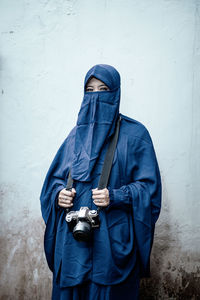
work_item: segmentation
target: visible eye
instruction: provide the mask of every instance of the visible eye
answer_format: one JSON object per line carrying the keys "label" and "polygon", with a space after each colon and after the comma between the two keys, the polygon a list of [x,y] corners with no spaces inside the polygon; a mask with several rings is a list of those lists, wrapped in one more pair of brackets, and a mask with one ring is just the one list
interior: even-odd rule
{"label": "visible eye", "polygon": [[93,92],[93,88],[89,87],[87,87],[86,90],[86,92]]}
{"label": "visible eye", "polygon": [[102,87],[101,86],[100,91],[109,91],[109,88],[105,86],[106,87]]}

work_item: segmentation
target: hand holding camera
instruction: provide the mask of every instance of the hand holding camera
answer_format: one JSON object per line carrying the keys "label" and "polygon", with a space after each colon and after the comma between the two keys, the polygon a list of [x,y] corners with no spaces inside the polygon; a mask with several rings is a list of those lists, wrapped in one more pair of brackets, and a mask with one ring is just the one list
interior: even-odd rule
{"label": "hand holding camera", "polygon": [[64,208],[71,208],[73,205],[73,200],[75,196],[76,192],[76,191],[73,187],[71,191],[64,188],[64,189],[61,190],[58,196],[58,205]]}
{"label": "hand holding camera", "polygon": [[[76,211],[68,211],[66,215],[66,221],[68,224],[70,229],[73,233],[74,238],[78,241],[82,241],[86,242],[90,240],[92,233],[92,229],[95,228],[99,228],[100,224],[99,214],[99,210],[91,210],[87,207],[80,207],[80,209]],[[99,207],[104,207],[108,206],[110,202],[109,193],[108,189],[106,188],[99,190],[97,188],[92,190],[92,196],[94,204],[98,206]],[[68,203],[64,205],[74,205],[72,204],[73,198],[73,193],[74,189],[73,188],[70,197],[69,194],[69,190],[64,192],[65,196],[68,191],[68,195],[66,200],[64,200]],[[60,197],[62,202],[63,197],[62,192]],[[68,208],[71,206],[64,206]]]}

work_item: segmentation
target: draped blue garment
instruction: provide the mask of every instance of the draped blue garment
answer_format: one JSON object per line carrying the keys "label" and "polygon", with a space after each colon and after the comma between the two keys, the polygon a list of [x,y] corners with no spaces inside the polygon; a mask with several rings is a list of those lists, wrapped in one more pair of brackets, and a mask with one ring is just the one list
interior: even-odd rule
{"label": "draped blue garment", "polygon": [[139,268],[138,263],[130,275],[126,280],[119,284],[113,285],[100,285],[90,281],[71,287],[60,288],[59,284],[53,279],[52,300],[125,300],[123,299],[130,300],[135,300],[139,299],[139,287],[140,283]]}
{"label": "draped blue garment", "polygon": [[124,282],[129,276],[133,270],[137,261],[140,265],[140,272],[143,277],[149,275],[149,262],[154,232],[154,227],[159,215],[161,204],[161,183],[159,170],[151,138],[146,128],[140,123],[121,114],[121,119],[119,137],[114,157],[108,185],[110,199],[110,203],[108,207],[100,211],[100,228],[94,229],[91,242],[79,242],[75,240],[65,220],[65,210],[57,206],[57,195],[66,186],[69,169],[71,169],[76,193],[73,210],[79,210],[81,206],[87,206],[91,209],[97,209],[92,200],[92,189],[97,187],[100,176],[107,147],[111,136],[115,128],[116,121],[119,115],[120,89],[120,79],[119,74],[113,67],[105,65],[98,65],[90,69],[85,79],[85,85],[92,76],[103,81],[111,90],[107,92],[85,92],[78,118],[77,124],[60,147],[50,167],[45,179],[40,196],[42,215],[46,224],[44,243],[45,252],[48,264],[54,275],[60,287],[72,287],[89,281],[102,285],[115,285]]}
{"label": "draped blue garment", "polygon": [[[161,202],[161,184],[159,171],[152,142],[148,132],[143,125],[136,121],[121,115],[121,121],[119,137],[108,186],[111,200],[109,207],[100,212],[101,223],[100,228],[94,230],[92,243],[77,242],[73,237],[65,220],[65,211],[58,208],[56,204],[58,192],[65,187],[72,157],[72,151],[75,140],[75,128],[62,144],[53,161],[47,174],[41,193],[41,208],[46,227],[44,242],[46,256],[48,264],[56,277],[59,273],[61,287],[73,286],[89,280],[99,284],[110,285],[120,283],[126,279],[135,265],[135,261],[139,258],[142,275],[149,275],[149,261],[155,223],[159,215]],[[74,202],[73,210],[77,210],[82,206],[89,206],[92,210],[96,208],[91,198],[92,194],[91,189],[97,187],[105,153],[105,147],[96,166],[91,182],[83,182],[75,181],[76,195]]]}

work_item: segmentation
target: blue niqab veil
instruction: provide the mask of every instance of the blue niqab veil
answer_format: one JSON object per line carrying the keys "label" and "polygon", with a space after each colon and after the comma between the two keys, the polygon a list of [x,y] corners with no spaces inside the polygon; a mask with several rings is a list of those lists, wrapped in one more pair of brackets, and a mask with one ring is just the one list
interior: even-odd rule
{"label": "blue niqab veil", "polygon": [[94,77],[102,81],[109,87],[109,91],[97,92],[85,92],[80,111],[78,117],[76,131],[75,135],[74,156],[72,163],[71,170],[72,178],[81,181],[90,181],[92,173],[102,149],[106,141],[114,132],[116,121],[119,115],[120,93],[120,75],[116,69],[108,65],[100,64],[102,65],[97,65],[91,68],[86,75],[84,83],[84,92],[86,89],[86,85],[89,80]]}

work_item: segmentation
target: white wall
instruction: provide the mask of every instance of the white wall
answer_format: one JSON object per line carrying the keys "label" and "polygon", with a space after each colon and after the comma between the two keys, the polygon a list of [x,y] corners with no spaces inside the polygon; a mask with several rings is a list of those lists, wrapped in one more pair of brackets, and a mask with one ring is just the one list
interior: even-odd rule
{"label": "white wall", "polygon": [[199,246],[200,214],[199,204],[200,146],[200,37],[199,0],[83,0],[0,0],[1,58],[0,74],[1,116],[0,126],[1,148],[0,152],[1,210],[1,247],[0,262],[2,274],[0,292],[1,299],[49,299],[50,293],[51,275],[46,266],[43,251],[43,231],[44,227],[40,212],[39,194],[47,170],[58,148],[75,123],[82,98],[84,75],[90,67],[98,63],[106,63],[115,66],[121,74],[122,84],[121,112],[144,123],[150,131],[155,146],[163,181],[163,207],[156,231],[156,236],[152,256],[152,279],[142,282],[142,294],[144,298],[151,294],[155,297],[181,297],[186,300],[199,295],[198,285],[200,244]]}

